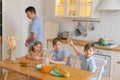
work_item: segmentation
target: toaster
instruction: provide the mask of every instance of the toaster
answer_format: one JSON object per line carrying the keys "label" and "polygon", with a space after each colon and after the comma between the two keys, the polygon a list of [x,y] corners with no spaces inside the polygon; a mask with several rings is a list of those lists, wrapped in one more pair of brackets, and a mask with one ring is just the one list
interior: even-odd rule
{"label": "toaster", "polygon": [[71,33],[67,31],[63,31],[65,32],[62,32],[60,36],[62,37],[60,38],[67,39],[69,36],[70,38],[70,35]]}

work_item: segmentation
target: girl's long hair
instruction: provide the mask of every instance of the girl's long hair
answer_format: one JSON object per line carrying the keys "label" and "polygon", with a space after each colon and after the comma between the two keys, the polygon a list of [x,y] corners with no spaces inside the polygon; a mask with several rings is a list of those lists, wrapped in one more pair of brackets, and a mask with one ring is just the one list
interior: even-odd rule
{"label": "girl's long hair", "polygon": [[32,51],[34,51],[34,48],[33,47],[39,44],[41,45],[41,49],[39,50],[42,50],[42,43],[39,41],[35,41],[33,46],[31,46],[29,50]]}

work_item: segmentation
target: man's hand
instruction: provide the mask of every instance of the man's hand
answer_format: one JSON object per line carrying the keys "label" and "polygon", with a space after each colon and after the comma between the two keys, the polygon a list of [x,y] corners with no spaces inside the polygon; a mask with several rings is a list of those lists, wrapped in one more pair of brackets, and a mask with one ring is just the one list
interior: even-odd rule
{"label": "man's hand", "polygon": [[25,46],[28,47],[29,47],[29,44],[27,40],[26,39]]}
{"label": "man's hand", "polygon": [[34,41],[35,37],[35,33],[31,32],[31,34],[27,40],[26,40],[25,45],[27,48],[30,44],[30,42]]}

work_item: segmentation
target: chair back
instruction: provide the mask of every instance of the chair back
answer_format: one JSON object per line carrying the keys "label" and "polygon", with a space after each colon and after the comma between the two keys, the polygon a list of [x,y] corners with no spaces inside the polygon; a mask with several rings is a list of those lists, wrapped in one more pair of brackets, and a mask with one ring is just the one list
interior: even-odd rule
{"label": "chair back", "polygon": [[48,48],[44,49],[44,50],[46,57],[48,57],[52,55],[53,49],[49,49]]}
{"label": "chair back", "polygon": [[97,80],[101,80],[102,73],[104,72],[105,65],[107,64],[107,60],[99,58],[95,58],[96,63],[97,67],[97,72],[96,70],[97,74]]}
{"label": "chair back", "polygon": [[76,62],[78,58],[78,56],[72,53],[71,52],[70,57],[71,67],[75,67]]}

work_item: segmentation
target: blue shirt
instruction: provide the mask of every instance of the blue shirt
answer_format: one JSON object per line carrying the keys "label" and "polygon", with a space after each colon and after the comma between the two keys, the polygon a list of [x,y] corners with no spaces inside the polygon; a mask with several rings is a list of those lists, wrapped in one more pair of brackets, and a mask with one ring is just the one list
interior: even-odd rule
{"label": "blue shirt", "polygon": [[31,44],[35,42],[35,41],[39,41],[43,43],[43,26],[42,21],[38,18],[40,17],[35,16],[33,20],[32,21],[31,27],[30,28],[30,32],[31,32],[35,33],[36,37],[35,37],[34,41],[31,42]]}
{"label": "blue shirt", "polygon": [[[95,60],[93,56],[89,58],[86,58],[86,56],[82,54],[80,54],[80,57],[79,57],[81,61],[81,69],[86,70],[92,72],[96,72],[97,68]],[[95,77],[93,77],[89,80],[97,80],[97,78]]]}
{"label": "blue shirt", "polygon": [[86,58],[86,56],[82,54],[80,54],[81,66],[82,69],[85,70],[92,72],[95,72],[97,69],[96,63],[94,57],[93,56],[89,58]]}
{"label": "blue shirt", "polygon": [[58,51],[54,50],[53,53],[53,57],[55,61],[62,61],[66,56],[67,58],[66,66],[67,65],[68,66],[72,65],[70,63],[70,56],[68,50],[64,48],[61,48],[60,51]]}

